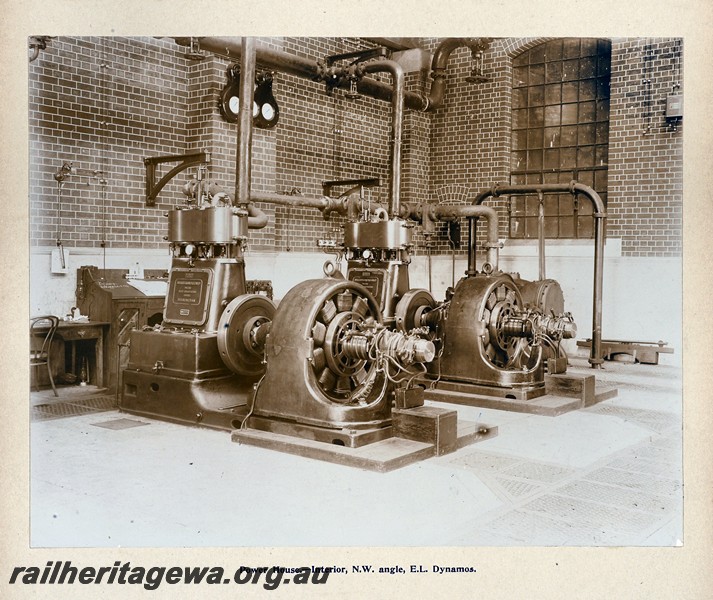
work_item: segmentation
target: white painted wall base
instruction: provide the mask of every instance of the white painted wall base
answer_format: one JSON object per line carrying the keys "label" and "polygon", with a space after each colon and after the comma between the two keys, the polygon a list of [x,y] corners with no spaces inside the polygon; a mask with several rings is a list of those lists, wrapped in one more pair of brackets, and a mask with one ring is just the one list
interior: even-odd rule
{"label": "white painted wall base", "polygon": [[67,248],[67,274],[53,274],[51,264],[52,247],[31,248],[30,257],[30,315],[49,314],[65,316],[76,303],[77,270],[82,266],[94,266],[110,269],[134,269],[137,264],[145,269],[168,269],[172,263],[167,249],[106,249],[106,264],[104,264],[104,255],[100,250],[87,248]]}
{"label": "white painted wall base", "polygon": [[[603,315],[603,338],[651,341],[664,340],[675,349],[675,355],[662,355],[661,362],[665,364],[680,364],[682,345],[682,263],[680,258],[647,258],[621,257],[617,241],[608,241],[605,253]],[[547,244],[546,276],[558,281],[563,289],[567,309],[572,312],[577,323],[579,340],[591,337],[592,318],[593,251],[592,243]],[[51,247],[31,251],[30,314],[50,313],[64,316],[75,303],[76,269],[83,265],[103,266],[103,255],[95,250],[70,248],[68,274],[62,275],[51,274]],[[272,253],[247,251],[246,256],[246,274],[249,279],[272,279],[275,299],[280,299],[296,284],[307,279],[323,277],[323,263],[334,258],[330,254],[280,252]],[[131,268],[138,262],[144,269],[169,269],[170,257],[167,250],[107,249],[106,268]],[[500,268],[507,272],[519,272],[524,279],[536,279],[539,273],[536,244],[510,242],[501,253]],[[451,256],[432,256],[432,291],[437,300],[443,299],[446,288],[452,284],[452,265]],[[428,288],[428,262],[425,256],[413,257],[410,272],[411,287]],[[455,276],[456,281],[466,272],[465,258],[456,260]]]}

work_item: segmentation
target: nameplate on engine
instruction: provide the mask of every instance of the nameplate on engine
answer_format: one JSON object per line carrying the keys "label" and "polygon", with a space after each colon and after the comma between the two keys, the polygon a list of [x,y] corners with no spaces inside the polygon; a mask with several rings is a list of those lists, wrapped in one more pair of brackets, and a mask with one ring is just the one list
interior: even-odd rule
{"label": "nameplate on engine", "polygon": [[164,321],[184,325],[202,325],[206,319],[212,281],[212,271],[208,269],[195,269],[173,268],[170,274],[169,286],[164,315]]}
{"label": "nameplate on engine", "polygon": [[380,303],[384,283],[385,271],[381,269],[359,268],[350,268],[348,276],[349,280],[362,285],[372,294],[376,300]]}

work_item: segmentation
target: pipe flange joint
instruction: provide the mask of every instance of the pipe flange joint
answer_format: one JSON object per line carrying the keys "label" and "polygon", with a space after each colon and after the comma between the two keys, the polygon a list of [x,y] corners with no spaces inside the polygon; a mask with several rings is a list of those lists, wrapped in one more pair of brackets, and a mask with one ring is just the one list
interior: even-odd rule
{"label": "pipe flange joint", "polygon": [[592,215],[595,218],[605,218],[608,216],[606,212],[597,212]]}
{"label": "pipe flange joint", "polygon": [[318,59],[316,62],[316,66],[317,66],[315,74],[312,79],[317,82],[322,81],[326,81],[328,78],[328,71],[329,67],[327,65],[324,61]]}
{"label": "pipe flange joint", "polygon": [[436,79],[440,77],[445,77],[447,72],[447,68],[443,67],[434,67],[432,70],[430,75],[432,79]]}
{"label": "pipe flange joint", "polygon": [[482,244],[482,248],[489,249],[494,248],[501,249],[504,247],[504,243],[500,241],[496,242],[485,242]]}
{"label": "pipe flange joint", "polygon": [[405,202],[401,202],[400,207],[399,216],[404,219],[410,219],[413,211],[412,207],[409,203]]}

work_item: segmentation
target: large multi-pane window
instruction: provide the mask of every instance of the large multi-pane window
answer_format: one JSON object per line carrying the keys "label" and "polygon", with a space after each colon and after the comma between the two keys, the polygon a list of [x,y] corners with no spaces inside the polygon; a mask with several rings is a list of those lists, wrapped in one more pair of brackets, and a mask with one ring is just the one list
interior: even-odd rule
{"label": "large multi-pane window", "polygon": [[[611,46],[609,40],[568,38],[547,41],[524,52],[513,59],[513,77],[511,179],[512,184],[563,183],[575,180],[590,186],[606,201],[608,153]],[[587,199],[578,200],[569,194],[544,196],[545,238],[587,238],[593,236],[592,205]],[[510,236],[516,238],[532,238],[538,236],[538,196],[511,197],[510,212]]]}

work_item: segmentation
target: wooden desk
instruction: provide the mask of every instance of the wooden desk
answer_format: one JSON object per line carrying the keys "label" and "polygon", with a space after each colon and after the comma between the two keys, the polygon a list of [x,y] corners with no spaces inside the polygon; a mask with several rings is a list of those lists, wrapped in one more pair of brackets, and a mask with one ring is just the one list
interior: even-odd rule
{"label": "wooden desk", "polygon": [[[105,344],[105,333],[109,326],[109,322],[94,321],[82,322],[60,321],[54,340],[64,341],[64,364],[60,372],[70,372],[75,374],[79,381],[82,365],[82,359],[86,356],[88,364],[88,382],[99,387],[104,387],[105,383],[104,368]],[[42,332],[42,327],[37,329]]]}

